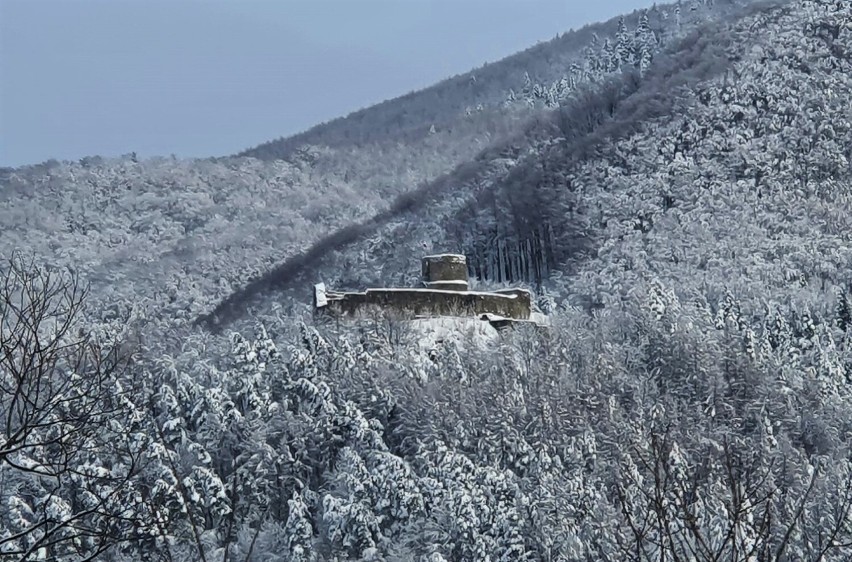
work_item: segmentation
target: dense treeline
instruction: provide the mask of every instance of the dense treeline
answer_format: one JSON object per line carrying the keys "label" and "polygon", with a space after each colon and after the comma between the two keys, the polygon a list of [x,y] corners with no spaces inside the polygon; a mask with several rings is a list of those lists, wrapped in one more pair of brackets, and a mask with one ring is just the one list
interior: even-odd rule
{"label": "dense treeline", "polygon": [[[15,507],[3,518],[5,553],[35,552],[43,559],[74,559],[110,546],[111,559],[189,560],[260,559],[482,560],[486,559],[735,560],[844,560],[852,543],[852,465],[848,451],[850,387],[844,373],[850,363],[848,303],[817,323],[805,316],[782,318],[754,333],[731,295],[718,303],[681,302],[674,292],[659,286],[593,318],[578,309],[560,311],[551,330],[458,337],[440,344],[430,336],[430,322],[411,325],[388,318],[369,319],[357,327],[273,325],[282,348],[263,330],[255,341],[232,336],[232,357],[216,365],[202,359],[207,340],[197,336],[186,341],[184,353],[143,361],[120,405],[92,410],[109,412],[113,423],[85,425],[90,461],[60,474],[71,485],[51,487],[55,474],[41,474],[47,456],[38,440],[27,451],[4,451],[4,502]],[[37,435],[50,435],[50,427],[79,423],[50,408]],[[111,499],[83,518],[73,505],[89,506],[97,498]],[[115,433],[127,436],[129,449],[115,448]],[[48,514],[47,537],[41,532],[40,514]]]}

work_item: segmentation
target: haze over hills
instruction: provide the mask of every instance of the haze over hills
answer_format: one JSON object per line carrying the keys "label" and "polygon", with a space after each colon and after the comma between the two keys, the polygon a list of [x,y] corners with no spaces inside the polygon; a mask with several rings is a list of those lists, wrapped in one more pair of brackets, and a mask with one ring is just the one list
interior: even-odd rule
{"label": "haze over hills", "polygon": [[[132,365],[113,382],[133,390],[109,421],[85,434],[93,445],[74,455],[75,473],[61,472],[59,490],[23,468],[45,466],[50,452],[37,441],[20,454],[0,448],[0,500],[14,508],[0,518],[1,551],[77,560],[108,543],[113,559],[236,560],[847,560],[852,549],[852,17],[852,3],[838,0],[755,2],[680,1],[571,33],[487,67],[232,157],[192,160],[89,159],[2,171],[3,253],[18,248],[59,266],[72,266],[93,284],[84,326],[104,342],[110,335],[140,347]],[[391,316],[327,323],[306,315],[309,284],[322,280],[334,288],[415,284],[421,253],[463,252],[479,287],[520,285],[532,288],[552,327],[543,331],[519,329],[483,338],[459,328],[424,351],[424,333]]]}
{"label": "haze over hills", "polygon": [[[26,1],[6,0],[0,8],[0,68],[3,90],[0,105],[4,125],[0,131],[0,166],[20,166],[52,158],[74,160],[90,155],[116,156],[134,151],[145,157],[174,154],[184,158],[230,154],[283,134],[291,135],[316,124],[432,84],[586,24],[606,20],[630,10],[650,7],[654,0],[611,0],[597,4],[560,0],[467,0],[463,3],[429,0],[402,4],[378,0],[361,0],[356,4],[343,0],[295,0],[273,4],[260,0],[236,3],[218,2],[199,10],[195,2],[108,2],[41,0],[38,5]],[[32,72],[36,68],[52,68],[51,74]]]}

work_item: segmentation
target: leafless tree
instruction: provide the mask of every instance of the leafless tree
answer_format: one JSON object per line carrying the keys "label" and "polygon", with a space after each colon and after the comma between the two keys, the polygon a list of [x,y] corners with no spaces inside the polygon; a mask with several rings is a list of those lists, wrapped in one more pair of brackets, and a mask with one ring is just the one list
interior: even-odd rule
{"label": "leafless tree", "polygon": [[[651,432],[646,447],[634,448],[632,457],[638,467],[638,472],[625,471],[617,496],[626,530],[621,546],[624,555],[635,560],[753,561],[780,562],[786,560],[850,560],[846,550],[852,547],[852,475],[840,474],[831,480],[826,477],[827,467],[815,466],[797,489],[789,489],[776,483],[777,463],[749,453],[724,439],[720,451],[707,451],[702,462],[678,468],[672,461],[676,445],[669,432]],[[724,507],[721,513],[713,515],[708,508],[708,500],[719,500]]]}
{"label": "leafless tree", "polygon": [[127,382],[122,376],[128,365],[128,358],[118,345],[102,345],[80,328],[80,317],[87,292],[77,274],[51,270],[15,253],[0,269],[0,468],[0,498],[17,506],[7,518],[0,515],[0,555],[21,559],[91,559],[120,541],[133,540],[131,529],[140,527],[137,510],[129,498],[143,447],[132,430]]}

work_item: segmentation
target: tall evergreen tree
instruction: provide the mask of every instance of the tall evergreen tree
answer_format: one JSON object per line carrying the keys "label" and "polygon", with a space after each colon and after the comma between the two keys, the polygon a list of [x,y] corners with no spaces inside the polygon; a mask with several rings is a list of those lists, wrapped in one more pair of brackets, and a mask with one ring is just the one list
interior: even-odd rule
{"label": "tall evergreen tree", "polygon": [[616,36],[616,43],[614,48],[615,56],[615,65],[617,69],[622,67],[623,65],[632,63],[632,38],[628,30],[625,19],[622,15],[619,19]]}

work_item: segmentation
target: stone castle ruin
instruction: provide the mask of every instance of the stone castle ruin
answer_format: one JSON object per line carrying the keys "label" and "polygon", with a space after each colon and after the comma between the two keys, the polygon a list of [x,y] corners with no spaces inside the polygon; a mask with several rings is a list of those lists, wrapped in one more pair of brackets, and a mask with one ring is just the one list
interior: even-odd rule
{"label": "stone castle ruin", "polygon": [[515,322],[530,322],[532,313],[530,292],[523,289],[510,289],[482,292],[469,290],[467,261],[464,255],[444,254],[422,257],[422,279],[424,288],[373,288],[360,292],[338,292],[327,289],[323,283],[314,286],[314,308],[316,313],[327,314],[337,317],[354,316],[372,311],[389,311],[406,318],[457,317],[478,318],[489,322],[497,329]]}

